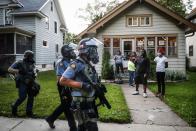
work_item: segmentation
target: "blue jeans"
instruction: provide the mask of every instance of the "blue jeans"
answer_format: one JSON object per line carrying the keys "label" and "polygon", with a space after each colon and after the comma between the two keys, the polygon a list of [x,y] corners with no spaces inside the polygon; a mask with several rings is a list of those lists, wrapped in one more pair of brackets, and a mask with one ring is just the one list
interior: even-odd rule
{"label": "blue jeans", "polygon": [[33,107],[34,98],[31,94],[30,96],[27,92],[27,88],[28,88],[25,84],[21,82],[18,89],[18,93],[19,97],[16,101],[13,106],[16,110],[18,106],[22,104],[22,103],[26,98],[28,94],[28,96],[26,109],[26,112],[31,112]]}
{"label": "blue jeans", "polygon": [[129,85],[132,85],[134,80],[135,74],[135,72],[133,71],[129,71]]}

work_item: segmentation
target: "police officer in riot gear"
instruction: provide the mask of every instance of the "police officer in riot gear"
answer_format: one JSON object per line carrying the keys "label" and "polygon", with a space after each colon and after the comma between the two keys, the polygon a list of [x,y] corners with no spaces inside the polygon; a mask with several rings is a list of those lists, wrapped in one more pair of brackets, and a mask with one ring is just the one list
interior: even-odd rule
{"label": "police officer in riot gear", "polygon": [[72,105],[72,109],[78,122],[78,131],[87,131],[85,130],[92,131],[98,131],[97,123],[97,119],[98,115],[97,108],[95,104],[95,90],[92,85],[92,84],[95,80],[95,73],[93,73],[93,69],[91,63],[96,64],[99,62],[99,59],[97,51],[97,47],[98,41],[94,38],[85,38],[79,42],[79,57],[74,61],[73,61],[63,74],[60,80],[60,84],[64,86],[67,86],[72,87],[72,98],[73,96]]}
{"label": "police officer in riot gear", "polygon": [[34,96],[31,91],[31,84],[33,80],[34,82],[35,76],[34,70],[35,68],[35,62],[33,58],[34,57],[34,53],[32,51],[28,50],[24,52],[24,56],[23,60],[21,60],[17,61],[10,66],[8,70],[8,72],[9,72],[15,75],[16,86],[18,89],[19,94],[19,98],[13,103],[11,107],[12,109],[12,114],[13,116],[17,116],[17,108],[26,98],[28,96],[27,104],[26,109],[26,114],[28,117],[32,117],[34,116],[32,110],[33,108]]}
{"label": "police officer in riot gear", "polygon": [[61,103],[54,111],[50,116],[46,118],[46,120],[51,128],[55,128],[54,122],[58,117],[59,116],[64,112],[64,114],[66,117],[68,121],[68,124],[70,128],[70,131],[77,131],[77,129],[73,114],[70,109],[71,101],[72,99],[70,89],[68,87],[62,86],[59,83],[59,81],[63,73],[69,65],[71,61],[71,59],[75,59],[76,58],[76,54],[74,53],[73,48],[68,45],[64,45],[61,49],[61,53],[63,57],[63,58],[58,60],[57,63],[56,67],[57,83],[58,90],[60,97]]}

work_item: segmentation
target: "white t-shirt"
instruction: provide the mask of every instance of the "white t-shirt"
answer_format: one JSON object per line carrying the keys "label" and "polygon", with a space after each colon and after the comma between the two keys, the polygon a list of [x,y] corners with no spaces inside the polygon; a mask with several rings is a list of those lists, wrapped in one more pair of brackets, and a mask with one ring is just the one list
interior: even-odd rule
{"label": "white t-shirt", "polygon": [[154,60],[156,63],[156,72],[165,72],[165,62],[167,62],[167,58],[164,56],[161,57],[157,56],[157,58],[156,56]]}
{"label": "white t-shirt", "polygon": [[115,55],[114,58],[116,64],[121,64],[123,61],[123,56],[121,55]]}

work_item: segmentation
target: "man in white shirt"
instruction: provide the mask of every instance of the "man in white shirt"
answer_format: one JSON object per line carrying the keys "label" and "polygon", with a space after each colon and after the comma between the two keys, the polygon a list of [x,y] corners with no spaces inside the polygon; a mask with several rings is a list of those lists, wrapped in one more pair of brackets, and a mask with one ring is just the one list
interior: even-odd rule
{"label": "man in white shirt", "polygon": [[164,98],[165,92],[165,67],[166,69],[168,65],[167,60],[167,59],[164,55],[164,51],[161,49],[159,49],[158,54],[157,58],[156,56],[154,60],[156,63],[156,74],[158,86],[158,91],[156,95],[156,96],[162,98],[160,99]]}

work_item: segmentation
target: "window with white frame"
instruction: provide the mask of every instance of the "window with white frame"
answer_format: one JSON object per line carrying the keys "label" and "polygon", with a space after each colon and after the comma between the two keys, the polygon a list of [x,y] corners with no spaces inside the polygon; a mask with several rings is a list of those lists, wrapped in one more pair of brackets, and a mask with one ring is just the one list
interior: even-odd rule
{"label": "window with white frame", "polygon": [[43,41],[43,47],[48,47],[48,42],[44,40]]}
{"label": "window with white frame", "polygon": [[139,53],[143,48],[144,50],[145,40],[144,42],[144,37],[137,37],[136,40],[136,52]]}
{"label": "window with white frame", "polygon": [[104,51],[106,51],[110,53],[112,52],[110,52],[111,46],[111,38],[105,38],[103,39],[104,43]]}
{"label": "window with white frame", "polygon": [[177,38],[175,37],[168,37],[168,57],[177,57]]}
{"label": "window with white frame", "polygon": [[22,54],[27,50],[32,50],[32,38],[31,37],[23,36],[25,35],[16,34],[16,53],[18,54]]}
{"label": "window with white frame", "polygon": [[150,16],[141,16],[140,19],[140,26],[151,26],[151,20]]}
{"label": "window with white frame", "polygon": [[167,50],[166,46],[167,42],[167,37],[163,36],[164,37],[158,37],[157,40],[157,52],[160,50],[162,50],[165,55],[167,54]]}
{"label": "window with white frame", "polygon": [[51,10],[53,13],[53,2],[51,0]]}
{"label": "window with white frame", "polygon": [[120,49],[120,38],[113,38],[113,55],[116,55],[117,53]]}
{"label": "window with white frame", "polygon": [[189,48],[189,56],[193,56],[193,45],[190,45]]}
{"label": "window with white frame", "polygon": [[147,37],[147,53],[150,54],[155,54],[155,37]]}
{"label": "window with white frame", "polygon": [[138,26],[139,24],[138,17],[134,16],[130,16],[132,17],[128,17],[128,19],[126,20],[128,20],[127,24],[129,24],[126,26]]}
{"label": "window with white frame", "polygon": [[127,26],[151,26],[152,24],[152,16],[150,15],[141,15],[139,16],[127,16]]}
{"label": "window with white frame", "polygon": [[55,20],[54,25],[54,31],[57,35],[57,22]]}

